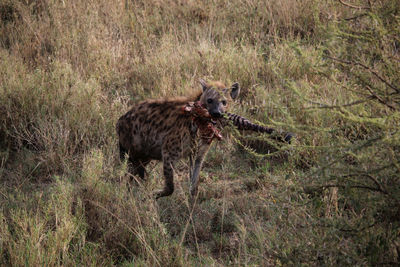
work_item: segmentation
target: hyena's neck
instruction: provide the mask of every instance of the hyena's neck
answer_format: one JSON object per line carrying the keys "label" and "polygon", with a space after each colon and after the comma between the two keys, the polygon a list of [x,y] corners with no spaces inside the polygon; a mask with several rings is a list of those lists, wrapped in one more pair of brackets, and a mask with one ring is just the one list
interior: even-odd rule
{"label": "hyena's neck", "polygon": [[247,130],[264,133],[271,134],[277,133],[278,135],[273,138],[277,140],[290,143],[291,139],[293,135],[290,133],[278,133],[275,129],[263,126],[253,123],[247,119],[239,115],[227,112],[228,117],[231,122],[240,130]]}
{"label": "hyena's neck", "polygon": [[139,103],[138,105],[144,104],[149,103],[147,104],[158,105],[165,105],[171,107],[175,106],[177,107],[182,106],[190,102],[194,102],[199,101],[203,93],[203,92],[199,90],[194,92],[191,95],[187,96],[168,97],[156,99],[145,100]]}

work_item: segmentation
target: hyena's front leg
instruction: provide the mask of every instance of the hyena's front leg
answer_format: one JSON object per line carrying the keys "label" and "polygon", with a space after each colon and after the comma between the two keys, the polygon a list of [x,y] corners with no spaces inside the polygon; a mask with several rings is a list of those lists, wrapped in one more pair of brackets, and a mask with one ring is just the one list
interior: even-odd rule
{"label": "hyena's front leg", "polygon": [[163,162],[163,171],[165,182],[164,188],[161,190],[157,191],[155,195],[156,199],[159,199],[157,198],[168,196],[172,194],[174,190],[173,173],[174,165],[172,161],[168,160],[167,160]]}
{"label": "hyena's front leg", "polygon": [[171,140],[173,141],[167,141],[165,146],[164,146],[162,150],[163,166],[163,171],[165,182],[164,189],[157,192],[156,193],[156,199],[167,196],[171,195],[174,191],[174,184],[173,180],[174,172],[174,164],[179,158],[182,152],[180,147],[175,145],[177,141]]}
{"label": "hyena's front leg", "polygon": [[[207,141],[201,140],[197,150],[196,158],[195,159],[194,166],[189,166],[191,167],[190,176],[190,192],[192,196],[195,196],[197,193],[199,178],[200,171],[206,155],[210,147],[210,145]],[[191,160],[191,165],[192,165],[192,158]]]}

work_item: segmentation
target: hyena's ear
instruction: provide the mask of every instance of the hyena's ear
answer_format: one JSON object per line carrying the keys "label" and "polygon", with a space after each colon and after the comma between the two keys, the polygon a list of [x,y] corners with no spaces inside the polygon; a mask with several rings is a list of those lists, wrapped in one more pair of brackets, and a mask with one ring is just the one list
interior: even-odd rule
{"label": "hyena's ear", "polygon": [[230,94],[232,99],[236,99],[238,96],[240,92],[240,88],[239,83],[235,82],[237,83],[234,83],[231,87],[231,92]]}
{"label": "hyena's ear", "polygon": [[199,81],[202,87],[203,91],[204,92],[208,87],[208,85],[206,81],[202,79],[199,79]]}

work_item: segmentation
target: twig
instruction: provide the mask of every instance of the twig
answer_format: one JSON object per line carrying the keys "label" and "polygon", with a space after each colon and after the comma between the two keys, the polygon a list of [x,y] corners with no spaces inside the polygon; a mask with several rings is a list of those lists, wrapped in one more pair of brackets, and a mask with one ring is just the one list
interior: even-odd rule
{"label": "twig", "polygon": [[378,223],[376,222],[372,224],[364,227],[360,229],[348,229],[338,228],[338,230],[345,232],[360,232],[373,227]]}
{"label": "twig", "polygon": [[335,187],[340,188],[350,188],[365,189],[377,192],[380,192],[386,194],[386,192],[381,190],[380,188],[377,188],[364,185],[348,185],[350,186],[335,184],[328,184],[326,185],[321,185],[320,188],[331,188]]}
{"label": "twig", "polygon": [[347,3],[342,0],[338,0],[340,3],[348,7],[358,9],[371,9],[371,7],[363,6],[357,6],[350,4]]}
{"label": "twig", "polygon": [[350,65],[358,65],[362,67],[367,70],[375,76],[389,87],[391,88],[398,93],[400,93],[400,89],[391,84],[378,74],[378,73],[367,66],[359,62],[352,61],[348,61],[336,58],[326,55],[326,57],[339,62]]}
{"label": "twig", "polygon": [[366,89],[371,93],[371,97],[376,99],[381,103],[394,110],[396,110],[396,108],[382,99],[377,95],[376,94],[369,86],[366,86]]}
{"label": "twig", "polygon": [[[364,227],[360,229],[349,229],[337,228],[336,226],[336,228],[340,231],[347,232],[360,232],[375,226],[376,224],[377,226],[377,222],[376,222],[372,224]],[[335,227],[334,225],[318,225],[316,226],[323,227]]]}
{"label": "twig", "polygon": [[365,16],[369,14],[363,13],[365,14],[361,14],[353,17],[347,18],[342,19],[348,21],[360,18]]}
{"label": "twig", "polygon": [[339,178],[343,178],[359,176],[363,176],[368,178],[372,181],[374,182],[374,183],[379,189],[382,193],[387,194],[388,194],[387,190],[384,189],[381,183],[379,183],[377,179],[371,175],[366,173],[354,173],[356,174],[351,174],[339,177]]}
{"label": "twig", "polygon": [[324,109],[329,109],[346,107],[355,105],[360,104],[367,102],[375,97],[372,96],[370,96],[365,99],[361,99],[347,104],[339,105],[329,105],[312,101],[308,101],[314,104],[319,106],[313,106],[304,108],[305,110],[308,109],[313,109],[317,108]]}
{"label": "twig", "polygon": [[[317,174],[318,173],[320,173],[326,169],[332,166],[341,160],[343,160],[346,156],[346,154],[334,159],[330,162],[319,168],[310,174],[313,176]],[[356,147],[355,147],[353,151],[358,151],[366,147],[367,147],[371,146],[373,142],[376,142],[384,138],[384,137],[382,134],[381,136],[375,137],[367,140],[362,144]],[[349,146],[348,150],[349,152],[351,148]],[[387,165],[387,167],[392,165],[390,164],[391,165]]]}
{"label": "twig", "polygon": [[2,195],[3,195],[6,200],[8,200],[7,194],[6,196],[1,190],[0,193]]}

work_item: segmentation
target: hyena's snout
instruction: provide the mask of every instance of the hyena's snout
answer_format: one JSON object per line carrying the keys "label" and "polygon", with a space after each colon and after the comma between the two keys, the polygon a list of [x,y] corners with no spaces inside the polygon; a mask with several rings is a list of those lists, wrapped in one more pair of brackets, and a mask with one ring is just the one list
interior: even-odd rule
{"label": "hyena's snout", "polygon": [[208,110],[209,110],[209,114],[214,118],[219,118],[223,117],[224,112],[225,110],[222,106],[222,104],[216,103],[215,104],[211,106]]}
{"label": "hyena's snout", "polygon": [[223,116],[223,112],[222,112],[219,110],[212,110],[210,113],[210,115],[214,118],[221,118]]}

